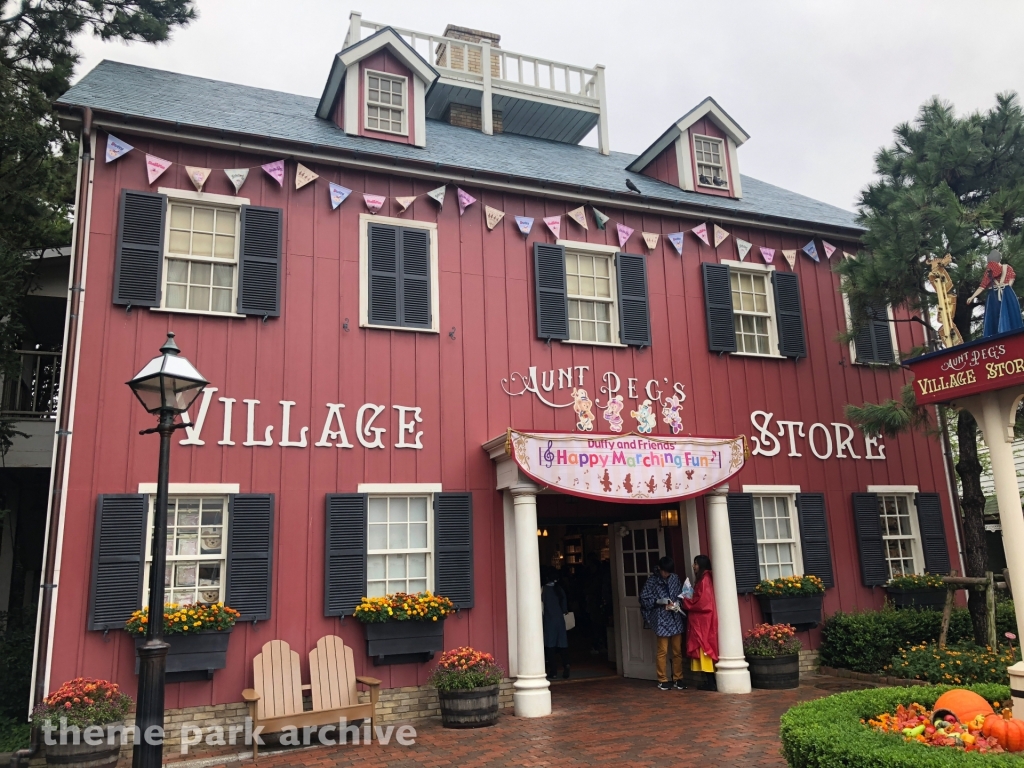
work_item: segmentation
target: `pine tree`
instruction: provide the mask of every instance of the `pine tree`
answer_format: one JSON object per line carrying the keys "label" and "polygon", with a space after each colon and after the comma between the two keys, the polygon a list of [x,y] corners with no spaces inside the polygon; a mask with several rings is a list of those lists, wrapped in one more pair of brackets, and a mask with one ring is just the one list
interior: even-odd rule
{"label": "pine tree", "polygon": [[[948,269],[959,297],[953,322],[966,341],[980,334],[980,309],[965,304],[981,280],[989,252],[996,247],[1017,273],[1024,267],[1024,117],[1016,93],[1000,94],[991,110],[958,116],[951,104],[935,99],[923,105],[914,123],[903,123],[894,129],[895,143],[880,150],[875,157],[877,179],[860,194],[858,219],[867,228],[863,251],[857,259],[844,260],[836,266],[851,304],[853,333],[866,322],[868,307],[887,304],[908,309],[928,325],[936,299],[927,284],[928,258],[951,254],[954,262]],[[956,413],[956,434],[960,452],[955,467],[960,480],[966,576],[983,576],[987,568],[987,549],[984,536],[984,498],[980,482],[982,466],[978,459],[978,426],[970,412]],[[893,434],[928,427],[928,412],[914,404],[912,394],[905,391],[900,401],[847,407],[847,415],[869,433]],[[972,592],[968,600],[976,641],[986,643],[984,595]],[[1018,295],[1024,287],[1024,280],[1013,286]]]}

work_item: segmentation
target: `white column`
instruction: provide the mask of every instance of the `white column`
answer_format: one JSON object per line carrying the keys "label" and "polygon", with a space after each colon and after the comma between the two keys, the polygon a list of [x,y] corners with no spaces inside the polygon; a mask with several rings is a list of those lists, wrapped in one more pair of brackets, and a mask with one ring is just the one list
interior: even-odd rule
{"label": "white column", "polygon": [[727,505],[728,485],[722,485],[706,496],[707,524],[716,604],[718,616],[719,660],[716,666],[716,681],[719,692],[738,694],[751,693],[750,677],[743,650],[742,637],[730,528]]}
{"label": "white column", "polygon": [[516,582],[516,566],[515,513],[513,499],[511,492],[506,490],[502,492],[503,510],[503,527],[505,548],[506,611],[508,638],[508,654],[509,666],[508,673],[511,678],[515,678],[518,674],[518,608]]}
{"label": "white column", "polygon": [[492,77],[491,68],[491,47],[489,43],[483,41],[481,55],[482,81],[481,108],[481,114],[482,132],[487,135],[493,135],[492,96],[491,81]]}
{"label": "white column", "polygon": [[551,700],[544,659],[539,549],[537,540],[536,485],[521,483],[510,487],[513,497],[515,521],[518,638],[517,639],[518,674],[513,685],[514,714],[520,717],[543,717],[551,714]]}
{"label": "white column", "polygon": [[[1024,519],[1013,454],[1013,432],[1017,405],[1022,396],[1020,389],[1010,389],[982,394],[957,403],[970,411],[979,422],[989,452],[998,506],[1004,549],[1011,586],[1016,592],[1014,601],[1017,624],[1017,637],[1024,637]],[[1020,691],[1024,681],[1024,662],[1018,662],[1009,668],[1012,690]],[[1024,719],[1024,697],[1014,696],[1013,701],[1014,717]]]}
{"label": "white column", "polygon": [[610,155],[610,146],[605,88],[605,69],[604,65],[598,64],[596,67],[596,87],[599,104],[598,141],[598,148],[600,153],[604,155]]}
{"label": "white column", "polygon": [[350,13],[350,26],[342,49],[347,48],[361,41],[362,24],[361,19],[361,13],[354,11]]}

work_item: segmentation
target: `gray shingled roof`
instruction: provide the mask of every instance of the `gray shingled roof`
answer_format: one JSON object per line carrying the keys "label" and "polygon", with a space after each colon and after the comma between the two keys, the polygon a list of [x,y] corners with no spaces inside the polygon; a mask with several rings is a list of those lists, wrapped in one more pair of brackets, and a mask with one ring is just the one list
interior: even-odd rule
{"label": "gray shingled roof", "polygon": [[625,191],[625,178],[630,178],[648,198],[705,207],[711,216],[716,209],[725,214],[778,218],[826,226],[860,230],[853,213],[742,175],[743,199],[737,200],[683,191],[671,185],[625,170],[636,155],[614,152],[604,157],[596,149],[508,134],[490,135],[428,119],[426,148],[348,135],[330,122],[315,117],[318,99],[104,60],[58,100],[58,107],[87,106],[99,111],[198,128],[309,144],[328,149],[337,149],[466,169],[619,194]]}

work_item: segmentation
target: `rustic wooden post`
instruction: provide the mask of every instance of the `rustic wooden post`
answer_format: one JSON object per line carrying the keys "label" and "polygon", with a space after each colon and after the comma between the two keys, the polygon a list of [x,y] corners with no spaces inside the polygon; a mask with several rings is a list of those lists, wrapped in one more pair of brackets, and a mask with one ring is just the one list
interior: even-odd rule
{"label": "rustic wooden post", "polygon": [[939,639],[939,649],[946,647],[948,631],[951,619],[951,615],[954,605],[956,587],[952,584],[947,584],[947,592],[946,601],[944,606]]}
{"label": "rustic wooden post", "polygon": [[993,572],[989,571],[986,574],[987,583],[986,588],[986,601],[988,632],[988,644],[995,651],[997,647],[996,616],[995,603],[995,584]]}

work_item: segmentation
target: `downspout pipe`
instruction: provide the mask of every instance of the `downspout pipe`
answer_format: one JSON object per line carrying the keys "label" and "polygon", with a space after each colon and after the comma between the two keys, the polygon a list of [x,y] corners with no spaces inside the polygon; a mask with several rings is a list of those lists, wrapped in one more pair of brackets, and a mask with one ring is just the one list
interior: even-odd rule
{"label": "downspout pipe", "polygon": [[[92,161],[93,111],[88,107],[82,107],[81,155],[75,216],[75,237],[70,276],[69,296],[66,320],[53,465],[47,519],[43,574],[41,579],[36,639],[32,700],[37,706],[46,696],[46,667],[56,587],[54,583],[60,523],[60,511],[63,500],[68,431],[70,420],[70,396],[74,371],[77,364],[75,340],[78,332],[85,245],[86,241],[88,186]],[[11,756],[11,768],[18,768],[22,761],[31,759],[39,750],[39,727],[34,725],[29,749],[18,750]]]}

